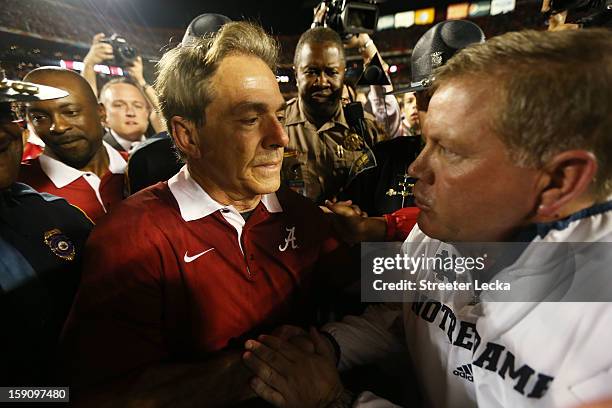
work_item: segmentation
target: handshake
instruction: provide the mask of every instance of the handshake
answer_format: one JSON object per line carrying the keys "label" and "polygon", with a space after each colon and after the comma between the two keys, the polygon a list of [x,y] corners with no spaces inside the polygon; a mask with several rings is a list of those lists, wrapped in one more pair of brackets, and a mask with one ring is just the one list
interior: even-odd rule
{"label": "handshake", "polygon": [[242,361],[254,375],[249,385],[258,396],[277,407],[333,407],[350,406],[352,395],[343,388],[336,366],[338,357],[335,346],[327,335],[311,327],[309,332],[294,326],[282,326],[271,335],[261,335],[255,340],[246,340]]}

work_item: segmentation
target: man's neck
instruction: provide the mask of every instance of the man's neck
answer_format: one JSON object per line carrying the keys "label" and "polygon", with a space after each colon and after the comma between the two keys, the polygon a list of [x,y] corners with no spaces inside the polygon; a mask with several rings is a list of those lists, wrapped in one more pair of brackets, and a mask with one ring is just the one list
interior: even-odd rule
{"label": "man's neck", "polygon": [[95,174],[99,177],[102,178],[109,170],[110,159],[105,147],[102,144],[100,147],[88,163],[83,167],[78,170],[85,172],[90,172]]}
{"label": "man's neck", "polygon": [[[100,147],[85,166],[79,168],[72,166],[78,170],[84,172],[90,172],[96,174],[100,179],[109,171],[110,159],[107,151],[103,144],[100,144]],[[65,164],[70,166],[70,164],[63,162],[60,158],[55,155],[51,149],[45,147],[44,153],[45,155],[62,162]]]}
{"label": "man's neck", "polygon": [[319,107],[313,108],[304,103],[301,97],[299,100],[300,108],[309,122],[314,124],[318,130],[323,125],[333,118],[337,113],[340,108],[340,104],[339,103],[334,107],[328,109]]}
{"label": "man's neck", "polygon": [[261,200],[262,195],[248,196],[249,197],[239,194],[234,194],[221,188],[220,186],[208,178],[201,174],[192,166],[188,166],[189,172],[191,176],[212,199],[221,204],[227,206],[233,206],[239,213],[250,211],[256,208]]}
{"label": "man's neck", "polygon": [[122,135],[118,134],[115,130],[110,129],[111,134],[117,139],[118,138],[131,143],[135,142],[142,141],[144,135],[143,134],[137,135]]}

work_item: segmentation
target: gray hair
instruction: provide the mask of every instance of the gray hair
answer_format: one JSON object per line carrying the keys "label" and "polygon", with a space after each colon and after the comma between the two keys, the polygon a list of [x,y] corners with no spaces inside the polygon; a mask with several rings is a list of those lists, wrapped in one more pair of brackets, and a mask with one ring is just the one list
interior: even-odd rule
{"label": "gray hair", "polygon": [[198,126],[202,126],[205,122],[205,109],[215,96],[210,81],[221,62],[227,56],[233,54],[243,54],[250,55],[260,58],[275,72],[279,50],[277,41],[271,37],[258,25],[247,22],[229,22],[222,26],[216,34],[206,37],[195,39],[187,45],[181,45],[163,55],[158,65],[158,75],[154,86],[159,96],[161,111],[166,121],[168,129],[171,130],[170,121],[173,116],[180,116],[193,122]]}

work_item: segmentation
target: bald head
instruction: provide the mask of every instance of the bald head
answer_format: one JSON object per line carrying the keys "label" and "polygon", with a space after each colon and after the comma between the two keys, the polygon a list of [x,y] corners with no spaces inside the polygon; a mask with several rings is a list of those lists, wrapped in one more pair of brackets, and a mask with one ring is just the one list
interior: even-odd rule
{"label": "bald head", "polygon": [[24,77],[24,81],[36,83],[43,85],[54,86],[65,90],[71,94],[71,89],[78,90],[83,98],[83,102],[94,103],[92,104],[97,105],[97,100],[95,95],[88,82],[80,75],[73,71],[58,67],[41,67],[31,71]]}

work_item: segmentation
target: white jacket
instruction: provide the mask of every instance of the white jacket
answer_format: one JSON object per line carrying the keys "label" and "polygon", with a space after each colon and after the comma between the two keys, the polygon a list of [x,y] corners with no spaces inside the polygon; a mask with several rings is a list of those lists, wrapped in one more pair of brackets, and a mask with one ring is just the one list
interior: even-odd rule
{"label": "white jacket", "polygon": [[[375,361],[384,355],[404,347],[408,349],[428,407],[572,407],[606,397],[612,397],[612,302],[574,302],[585,299],[585,288],[593,292],[593,299],[612,298],[612,251],[602,257],[601,247],[612,241],[612,202],[578,213],[565,222],[539,227],[540,236],[536,236],[514,264],[500,272],[496,277],[525,289],[542,285],[542,279],[555,279],[559,275],[558,252],[567,248],[559,247],[544,257],[534,249],[540,243],[579,242],[600,242],[596,257],[587,246],[581,246],[579,252],[560,256],[565,264],[570,263],[575,270],[568,287],[554,294],[556,301],[536,302],[487,302],[490,293],[481,293],[481,303],[474,304],[465,295],[447,296],[440,302],[427,299],[423,302],[372,306],[360,317],[350,316],[340,322],[326,325],[324,329],[333,335],[341,349],[340,370]],[[430,255],[449,246],[426,236],[415,226],[404,245],[404,251],[422,251],[424,247]],[[395,407],[391,403],[364,392],[354,406],[367,407]],[[554,264],[553,274],[538,273]]]}

